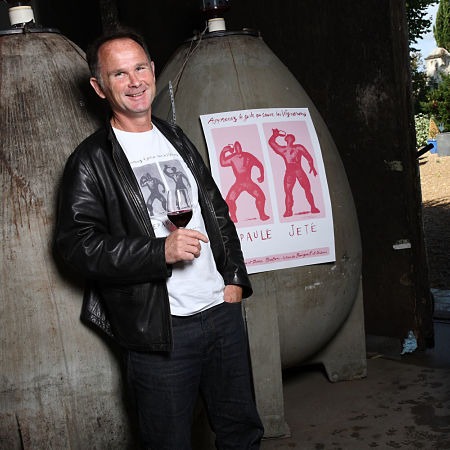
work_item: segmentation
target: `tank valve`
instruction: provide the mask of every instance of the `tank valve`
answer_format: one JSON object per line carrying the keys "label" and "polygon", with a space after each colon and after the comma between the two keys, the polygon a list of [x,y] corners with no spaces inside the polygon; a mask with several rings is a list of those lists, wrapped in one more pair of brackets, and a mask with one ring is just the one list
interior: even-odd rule
{"label": "tank valve", "polygon": [[30,23],[34,23],[35,20],[33,10],[31,5],[31,1],[5,0],[9,8],[9,17],[11,26],[17,28],[22,27]]}
{"label": "tank valve", "polygon": [[230,8],[230,0],[201,0],[201,9],[206,15],[208,22],[208,32],[222,31],[226,31],[225,19],[221,16]]}

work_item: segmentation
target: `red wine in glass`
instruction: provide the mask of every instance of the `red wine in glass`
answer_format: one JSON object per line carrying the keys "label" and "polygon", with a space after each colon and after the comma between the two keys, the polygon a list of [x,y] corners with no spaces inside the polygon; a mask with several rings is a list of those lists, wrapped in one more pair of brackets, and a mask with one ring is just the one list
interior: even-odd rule
{"label": "red wine in glass", "polygon": [[188,224],[192,217],[192,209],[188,209],[184,210],[181,210],[167,213],[167,216],[170,221],[178,228],[183,228]]}
{"label": "red wine in glass", "polygon": [[192,217],[192,206],[187,189],[175,189],[167,191],[167,216],[170,221],[178,228],[184,228],[188,224]]}

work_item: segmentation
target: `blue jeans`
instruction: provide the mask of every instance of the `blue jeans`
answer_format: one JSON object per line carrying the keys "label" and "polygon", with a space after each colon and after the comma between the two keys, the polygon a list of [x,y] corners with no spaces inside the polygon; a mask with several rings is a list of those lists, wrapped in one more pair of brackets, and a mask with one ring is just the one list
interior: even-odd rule
{"label": "blue jeans", "polygon": [[229,450],[258,449],[263,433],[263,428],[254,402],[249,363],[247,338],[240,303],[224,303],[203,312],[187,317],[172,316],[174,348],[172,352],[142,352],[128,351],[128,376],[136,401],[141,439],[146,450],[191,450],[191,429],[194,409],[199,392],[202,395],[211,426],[216,436],[216,447],[221,450]]}

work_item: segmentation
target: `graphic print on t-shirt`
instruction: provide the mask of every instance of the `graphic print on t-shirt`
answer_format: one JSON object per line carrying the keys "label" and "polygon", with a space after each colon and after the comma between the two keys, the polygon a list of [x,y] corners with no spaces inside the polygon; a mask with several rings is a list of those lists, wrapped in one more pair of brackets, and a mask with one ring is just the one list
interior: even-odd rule
{"label": "graphic print on t-shirt", "polygon": [[[151,165],[144,167],[149,167],[148,171],[143,175],[141,176],[139,181],[146,203],[149,214],[152,216],[154,215],[153,208],[153,204],[155,200],[158,200],[164,212],[166,209],[166,199],[164,195],[166,190],[164,185],[158,177],[152,176],[151,171]],[[148,190],[148,196],[146,196],[145,186]]]}
{"label": "graphic print on t-shirt", "polygon": [[188,177],[184,169],[178,160],[172,159],[165,161],[159,161],[154,163],[146,164],[134,168],[135,175],[138,180],[150,217],[153,218],[164,216],[167,210],[167,194],[168,190],[183,189],[187,197],[187,201],[191,204],[192,194],[192,188]]}
{"label": "graphic print on t-shirt", "polygon": [[164,165],[163,172],[168,180],[169,189],[186,189],[190,193],[190,188],[191,186],[189,180],[179,162],[180,161],[173,160],[171,161],[167,161]]}
{"label": "graphic print on t-shirt", "polygon": [[162,214],[166,211],[166,187],[162,180],[156,163],[147,164],[134,169],[143,195],[146,202],[147,208],[150,216]]}

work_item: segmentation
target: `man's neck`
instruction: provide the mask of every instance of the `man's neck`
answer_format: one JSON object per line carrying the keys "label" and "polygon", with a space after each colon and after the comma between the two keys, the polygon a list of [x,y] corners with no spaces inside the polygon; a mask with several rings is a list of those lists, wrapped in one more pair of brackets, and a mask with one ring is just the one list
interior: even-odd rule
{"label": "man's neck", "polygon": [[145,116],[132,118],[115,115],[112,116],[110,121],[112,127],[123,131],[132,132],[142,132],[149,131],[153,129],[153,125],[151,119],[151,114]]}

